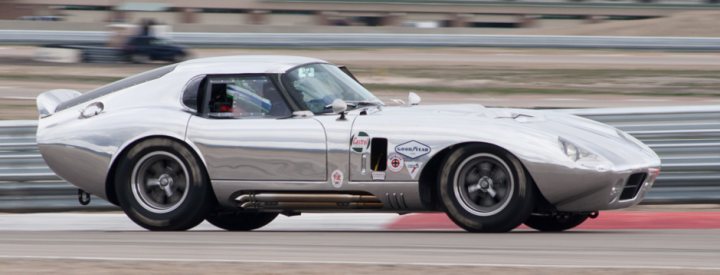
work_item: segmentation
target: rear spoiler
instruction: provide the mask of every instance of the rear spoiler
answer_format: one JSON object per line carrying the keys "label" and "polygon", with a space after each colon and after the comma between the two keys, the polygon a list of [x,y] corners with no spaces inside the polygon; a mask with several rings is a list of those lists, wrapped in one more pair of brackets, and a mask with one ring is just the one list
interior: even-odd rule
{"label": "rear spoiler", "polygon": [[82,95],[79,91],[64,89],[55,89],[43,93],[38,96],[36,100],[37,107],[40,118],[44,118],[54,114],[57,108],[61,103]]}

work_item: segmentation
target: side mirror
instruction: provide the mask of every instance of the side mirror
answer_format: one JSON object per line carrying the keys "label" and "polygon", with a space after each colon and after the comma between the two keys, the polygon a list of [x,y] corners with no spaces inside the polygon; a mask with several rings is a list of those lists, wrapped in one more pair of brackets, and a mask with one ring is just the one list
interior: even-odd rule
{"label": "side mirror", "polygon": [[340,99],[336,99],[331,103],[331,107],[334,114],[340,114],[340,116],[337,120],[345,120],[345,113],[347,109],[347,103],[344,101]]}
{"label": "side mirror", "polygon": [[410,106],[415,105],[419,105],[421,101],[421,97],[415,93],[413,92],[409,92],[408,96],[408,100],[407,104]]}
{"label": "side mirror", "polygon": [[331,104],[332,112],[335,114],[340,114],[344,113],[347,109],[347,103],[341,99],[335,99]]}

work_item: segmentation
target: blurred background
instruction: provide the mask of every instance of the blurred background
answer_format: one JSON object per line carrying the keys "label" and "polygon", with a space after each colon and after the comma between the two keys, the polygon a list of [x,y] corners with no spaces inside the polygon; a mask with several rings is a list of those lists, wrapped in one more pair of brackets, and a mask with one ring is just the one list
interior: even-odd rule
{"label": "blurred background", "polygon": [[35,119],[34,97],[45,90],[63,88],[85,91],[129,75],[171,62],[197,57],[242,54],[286,54],[310,56],[349,66],[362,82],[384,99],[404,97],[409,90],[420,93],[426,103],[471,102],[494,106],[544,107],[581,107],[718,104],[720,57],[716,54],[720,48],[720,4],[718,0],[417,0],[391,1],[374,0],[356,1],[318,0],[216,0],[196,1],[174,0],[138,1],[98,0],[0,0],[0,107],[0,119]]}
{"label": "blurred background", "polygon": [[[228,240],[227,235],[199,232],[197,242],[188,242],[183,234],[146,235],[102,231],[140,230],[121,213],[0,215],[0,231],[18,231],[0,233],[0,257],[23,252],[22,237],[42,257],[68,257],[119,257],[126,260],[166,246],[168,255],[187,262],[179,267],[208,272],[192,262],[201,258],[246,261],[276,259],[312,261],[360,261],[392,264],[430,262],[442,265],[497,263],[541,265],[577,263],[616,267],[641,268],[667,265],[666,274],[699,266],[709,273],[717,273],[717,231],[671,231],[626,231],[632,229],[720,228],[720,36],[720,0],[359,0],[149,0],[0,0],[0,212],[44,212],[116,209],[96,198],[88,207],[77,203],[77,190],[54,175],[44,163],[35,147],[36,95],[55,88],[88,91],[124,77],[170,63],[201,57],[254,54],[307,55],[349,67],[362,83],[387,103],[406,98],[410,90],[422,96],[423,104],[474,103],[489,106],[536,108],[575,108],[574,113],[616,126],[643,140],[662,156],[663,171],[647,202],[663,205],[642,205],[625,212],[610,212],[583,230],[625,230],[623,235],[611,233],[556,235],[515,234],[502,236],[414,233],[325,233],[331,231],[458,229],[442,215],[321,215],[279,219],[269,230],[290,232],[261,232],[256,235]],[[29,266],[55,272],[63,264],[51,261],[43,265],[0,259],[0,270],[23,272]],[[419,266],[384,267],[398,275],[419,270]],[[77,234],[59,232],[22,235],[33,230],[101,231]],[[280,243],[270,249],[254,241],[259,236]],[[266,274],[263,265],[246,265],[249,270]],[[452,273],[444,265],[426,271]],[[353,273],[368,272],[365,266],[356,265]],[[206,223],[198,231],[216,230]],[[316,235],[292,230],[323,231]],[[298,272],[298,265],[281,267]],[[483,247],[502,247],[485,253]],[[157,270],[168,270],[161,262]],[[324,273],[331,269],[309,269]]]}

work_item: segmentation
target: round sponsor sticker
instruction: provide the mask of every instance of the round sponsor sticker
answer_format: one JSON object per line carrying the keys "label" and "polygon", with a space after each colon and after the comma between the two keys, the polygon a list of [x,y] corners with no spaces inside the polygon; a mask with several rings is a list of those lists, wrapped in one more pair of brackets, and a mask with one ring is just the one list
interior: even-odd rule
{"label": "round sponsor sticker", "polygon": [[331,182],[334,188],[339,188],[342,186],[344,178],[342,171],[338,170],[334,170],[331,175]]}
{"label": "round sponsor sticker", "polygon": [[368,134],[364,132],[359,132],[358,135],[353,138],[351,142],[351,149],[355,152],[362,153],[366,151],[370,144],[370,138]]}
{"label": "round sponsor sticker", "polygon": [[404,160],[402,156],[396,153],[393,153],[388,156],[388,161],[387,165],[389,170],[395,172],[399,172],[403,169],[404,165]]}

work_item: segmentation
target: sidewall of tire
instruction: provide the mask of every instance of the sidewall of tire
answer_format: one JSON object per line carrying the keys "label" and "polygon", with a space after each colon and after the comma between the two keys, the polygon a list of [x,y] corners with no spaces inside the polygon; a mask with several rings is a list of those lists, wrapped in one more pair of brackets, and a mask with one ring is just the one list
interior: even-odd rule
{"label": "sidewall of tire", "polygon": [[[469,145],[457,149],[448,156],[444,164],[440,175],[439,192],[441,199],[447,213],[451,220],[464,229],[471,232],[507,232],[522,224],[531,214],[534,204],[534,189],[531,182],[519,160],[511,154],[502,150],[480,145]],[[485,153],[494,155],[504,161],[510,169],[514,180],[514,190],[507,205],[498,213],[488,216],[479,216],[472,213],[463,208],[455,195],[455,174],[463,160],[477,153]]]}
{"label": "sidewall of tire", "polygon": [[[143,227],[150,230],[188,230],[203,221],[212,204],[211,196],[212,192],[203,167],[191,151],[181,144],[168,139],[150,139],[137,144],[121,157],[118,164],[115,180],[115,188],[120,206],[133,221]],[[136,200],[131,187],[131,177],[133,168],[144,155],[157,151],[163,151],[174,155],[180,159],[188,170],[189,182],[187,197],[176,209],[167,213],[157,213],[147,210]]]}

